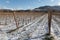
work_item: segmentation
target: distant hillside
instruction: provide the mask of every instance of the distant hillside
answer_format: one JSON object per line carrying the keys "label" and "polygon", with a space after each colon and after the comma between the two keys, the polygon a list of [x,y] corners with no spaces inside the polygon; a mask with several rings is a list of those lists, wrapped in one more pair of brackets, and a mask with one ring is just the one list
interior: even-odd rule
{"label": "distant hillside", "polygon": [[41,7],[35,8],[31,10],[30,9],[26,10],[17,10],[5,9],[0,9],[0,11],[4,11],[4,12],[8,11],[12,12],[15,11],[19,12],[22,11],[26,11],[24,12],[29,11],[41,11],[42,12],[52,10],[56,11],[60,11],[60,6],[43,6]]}
{"label": "distant hillside", "polygon": [[44,6],[40,7],[33,9],[35,11],[46,11],[51,10],[60,11],[60,6]]}

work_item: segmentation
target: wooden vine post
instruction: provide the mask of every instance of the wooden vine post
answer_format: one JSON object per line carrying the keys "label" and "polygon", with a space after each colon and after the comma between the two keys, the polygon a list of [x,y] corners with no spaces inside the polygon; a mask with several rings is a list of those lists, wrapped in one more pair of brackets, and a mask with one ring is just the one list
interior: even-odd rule
{"label": "wooden vine post", "polygon": [[50,36],[51,32],[51,24],[52,14],[52,10],[49,10],[48,13],[48,27],[49,31],[48,33]]}
{"label": "wooden vine post", "polygon": [[18,27],[18,23],[15,16],[15,12],[13,12],[13,16],[16,24],[17,29]]}

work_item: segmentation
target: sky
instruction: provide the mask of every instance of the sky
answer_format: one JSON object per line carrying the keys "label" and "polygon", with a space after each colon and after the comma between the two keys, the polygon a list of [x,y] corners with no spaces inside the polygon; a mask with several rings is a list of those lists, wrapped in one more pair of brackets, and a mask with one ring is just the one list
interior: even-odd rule
{"label": "sky", "polygon": [[28,9],[32,9],[42,6],[47,6],[45,5],[49,6],[47,5],[52,6],[60,6],[60,0],[0,0],[0,9],[6,9],[19,10],[24,9],[24,10]]}

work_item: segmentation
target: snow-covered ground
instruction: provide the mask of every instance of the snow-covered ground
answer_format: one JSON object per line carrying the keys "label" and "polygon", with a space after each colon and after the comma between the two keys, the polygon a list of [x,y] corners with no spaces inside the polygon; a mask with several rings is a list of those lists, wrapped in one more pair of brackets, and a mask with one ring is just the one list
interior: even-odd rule
{"label": "snow-covered ground", "polygon": [[[21,21],[19,21],[19,23],[20,25],[19,26],[20,28],[10,33],[6,33],[9,32],[10,30],[16,29],[16,25],[14,19],[11,17],[12,20],[10,22],[7,19],[8,25],[0,25],[1,27],[0,27],[0,40],[43,40],[45,34],[48,33],[48,15],[47,14],[42,16],[36,16],[36,18],[35,17],[31,17],[31,20],[30,17],[25,17],[24,20],[22,19],[23,17],[21,18],[19,17],[19,18],[17,18],[18,19],[17,21],[19,20],[21,20]],[[58,38],[58,40],[59,40],[60,34],[59,33],[60,33],[59,25],[57,24],[56,20],[55,20],[56,18],[55,16],[51,17],[54,18],[52,19],[52,25],[51,24],[52,28],[51,29],[52,29],[52,32],[54,33],[57,38]],[[20,27],[21,25],[25,25],[23,27]],[[25,19],[25,18],[27,18]],[[24,20],[26,20],[24,21]],[[3,24],[5,24],[3,23]],[[9,18],[10,19],[10,18]],[[19,18],[20,18],[20,19]],[[33,18],[34,18],[34,19]],[[58,18],[59,19],[59,18]],[[2,20],[1,20],[2,21]]]}
{"label": "snow-covered ground", "polygon": [[51,27],[52,25],[51,32],[55,34],[54,35],[56,38],[56,40],[60,40],[60,16],[54,16],[53,14],[52,20],[52,24]]}

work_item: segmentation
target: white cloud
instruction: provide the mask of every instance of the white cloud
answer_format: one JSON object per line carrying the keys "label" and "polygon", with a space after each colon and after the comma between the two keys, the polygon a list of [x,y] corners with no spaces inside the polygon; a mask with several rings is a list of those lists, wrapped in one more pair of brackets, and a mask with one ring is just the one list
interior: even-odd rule
{"label": "white cloud", "polygon": [[59,1],[57,5],[60,5],[60,3]]}
{"label": "white cloud", "polygon": [[9,2],[11,1],[7,0],[6,3],[11,3]]}
{"label": "white cloud", "polygon": [[38,0],[40,1],[42,0]]}
{"label": "white cloud", "polygon": [[14,9],[6,6],[0,6],[0,9]]}
{"label": "white cloud", "polygon": [[53,2],[55,0],[50,0]]}

